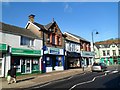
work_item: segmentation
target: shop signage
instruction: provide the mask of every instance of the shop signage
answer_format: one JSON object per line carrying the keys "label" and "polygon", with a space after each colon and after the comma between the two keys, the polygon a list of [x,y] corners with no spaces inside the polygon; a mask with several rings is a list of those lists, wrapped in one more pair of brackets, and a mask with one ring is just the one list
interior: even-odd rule
{"label": "shop signage", "polygon": [[60,53],[58,48],[50,48],[50,53],[53,54],[59,54]]}
{"label": "shop signage", "polygon": [[81,56],[87,56],[85,57],[89,56],[88,57],[92,56],[92,58],[95,54],[93,52],[89,52],[83,51],[81,52]]}
{"label": "shop signage", "polygon": [[25,49],[15,48],[11,48],[11,53],[14,55],[29,55],[40,56],[41,55],[41,51],[39,50],[33,50]]}
{"label": "shop signage", "polygon": [[7,45],[5,44],[0,44],[0,51],[7,51]]}

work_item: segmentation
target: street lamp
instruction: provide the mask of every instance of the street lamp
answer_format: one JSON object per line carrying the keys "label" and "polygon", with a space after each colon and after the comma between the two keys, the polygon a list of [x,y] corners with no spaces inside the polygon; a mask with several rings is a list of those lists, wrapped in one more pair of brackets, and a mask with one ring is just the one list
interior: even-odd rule
{"label": "street lamp", "polygon": [[98,32],[94,30],[93,30],[91,34],[92,36],[92,50],[94,53],[94,40],[93,35],[95,31],[95,34],[99,34],[99,32]]}
{"label": "street lamp", "polygon": [[[94,32],[96,34],[100,34],[95,30],[93,30],[91,34],[92,36],[92,50],[90,51],[93,51],[94,55],[95,55],[94,44],[94,40],[93,36]],[[93,59],[92,63],[93,62],[95,62],[94,58],[96,57],[94,56]]]}

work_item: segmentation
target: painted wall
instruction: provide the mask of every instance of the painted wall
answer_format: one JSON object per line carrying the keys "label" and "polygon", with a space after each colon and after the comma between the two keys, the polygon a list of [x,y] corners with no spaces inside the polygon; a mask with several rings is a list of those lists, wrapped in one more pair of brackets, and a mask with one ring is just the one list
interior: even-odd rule
{"label": "painted wall", "polygon": [[31,49],[40,50],[42,47],[42,40],[36,39],[34,39],[34,46],[31,46],[29,47],[25,45],[20,45],[21,36],[17,35],[9,34],[0,32],[0,37],[2,37],[2,41],[0,38],[0,43],[4,43],[9,45],[10,46],[14,47],[15,48],[20,48]]}

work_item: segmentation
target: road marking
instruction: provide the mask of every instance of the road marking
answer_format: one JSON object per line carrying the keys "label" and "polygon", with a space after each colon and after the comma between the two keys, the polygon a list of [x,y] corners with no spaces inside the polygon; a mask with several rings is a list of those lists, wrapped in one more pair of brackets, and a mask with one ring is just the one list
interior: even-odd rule
{"label": "road marking", "polygon": [[118,71],[112,71],[111,74],[114,73],[118,73]]}
{"label": "road marking", "polygon": [[[35,89],[36,88],[40,88],[48,85],[54,82],[56,82],[68,80],[74,77],[74,75],[70,77],[69,78],[56,81],[51,81],[43,85],[39,86],[33,87]],[[83,74],[79,74],[82,75],[87,74],[85,73],[81,73]]]}
{"label": "road marking", "polygon": [[89,83],[94,82],[96,78],[106,76],[104,75],[100,75],[102,76],[97,76],[92,79],[92,80],[80,83],[76,84],[69,89],[70,90],[74,89],[76,86]]}

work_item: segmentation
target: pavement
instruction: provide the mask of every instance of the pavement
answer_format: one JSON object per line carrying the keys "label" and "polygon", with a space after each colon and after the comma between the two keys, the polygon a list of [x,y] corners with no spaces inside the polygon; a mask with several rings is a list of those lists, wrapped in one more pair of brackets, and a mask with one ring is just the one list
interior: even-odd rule
{"label": "pavement", "polygon": [[78,74],[80,74],[86,72],[90,72],[91,71],[91,67],[86,67],[83,72],[82,68],[72,69],[61,71],[55,71],[47,73],[39,74],[33,74],[25,75],[17,76],[17,83],[8,84],[6,78],[2,78],[2,80],[0,80],[0,83],[1,89],[5,90],[8,89],[13,88],[11,89],[15,88],[14,89],[18,88],[16,89],[20,88],[23,89],[21,88],[26,88],[37,85],[47,83],[52,81],[61,79],[71,76]]}

